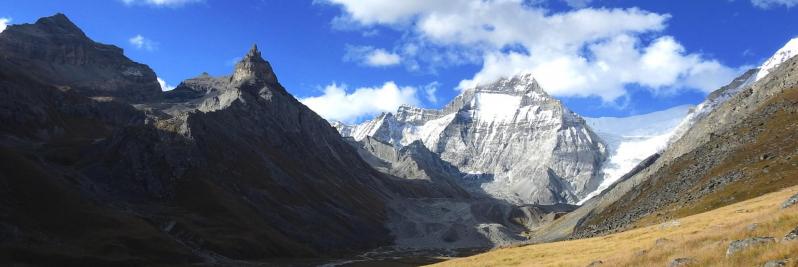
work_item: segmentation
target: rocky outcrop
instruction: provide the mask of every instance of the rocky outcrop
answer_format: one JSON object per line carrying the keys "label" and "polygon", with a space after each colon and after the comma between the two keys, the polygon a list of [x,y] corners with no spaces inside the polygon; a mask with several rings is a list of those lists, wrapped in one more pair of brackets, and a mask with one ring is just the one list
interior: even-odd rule
{"label": "rocky outcrop", "polygon": [[419,141],[445,161],[467,174],[462,180],[477,185],[466,188],[472,191],[483,191],[496,198],[516,203],[552,204],[557,203],[574,203],[596,188],[600,182],[599,167],[606,157],[606,146],[585,124],[583,119],[563,106],[559,101],[546,94],[530,75],[522,75],[466,90],[440,110],[400,107],[396,114],[385,113],[372,120],[353,126],[338,124],[339,131],[360,141],[368,136],[400,147]]}
{"label": "rocky outcrop", "polygon": [[798,240],[798,227],[797,227],[785,235],[784,240],[791,241]]}
{"label": "rocky outcrop", "polygon": [[798,204],[798,194],[795,194],[789,198],[783,203],[781,204],[781,208],[784,209],[789,208],[795,205],[796,204]]}
{"label": "rocky outcrop", "polygon": [[693,258],[677,258],[673,260],[668,264],[668,267],[678,267],[689,266],[697,264],[697,260]]}
{"label": "rocky outcrop", "polygon": [[765,267],[780,267],[787,266],[788,261],[786,260],[769,260],[762,266]]}

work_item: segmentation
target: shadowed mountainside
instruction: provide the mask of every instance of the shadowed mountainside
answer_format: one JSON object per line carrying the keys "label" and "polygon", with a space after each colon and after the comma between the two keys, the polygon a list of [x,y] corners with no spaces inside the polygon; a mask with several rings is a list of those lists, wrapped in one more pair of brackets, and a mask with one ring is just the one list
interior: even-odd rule
{"label": "shadowed mountainside", "polygon": [[9,26],[0,37],[0,204],[0,262],[40,264],[134,265],[159,263],[168,264],[203,262],[223,265],[239,259],[252,260],[274,257],[314,257],[352,252],[390,244],[392,239],[384,224],[386,219],[385,202],[396,197],[443,197],[426,185],[385,175],[369,167],[326,121],[293,98],[279,83],[271,67],[255,47],[236,65],[233,75],[215,78],[206,75],[184,82],[170,93],[161,93],[154,74],[147,66],[128,60],[117,47],[93,42],[61,13],[30,24]]}

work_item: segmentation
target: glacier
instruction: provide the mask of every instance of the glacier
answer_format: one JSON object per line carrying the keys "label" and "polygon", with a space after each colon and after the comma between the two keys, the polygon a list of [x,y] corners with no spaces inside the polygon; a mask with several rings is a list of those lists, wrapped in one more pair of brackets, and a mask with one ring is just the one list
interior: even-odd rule
{"label": "glacier", "polygon": [[695,107],[691,105],[681,105],[664,110],[641,115],[620,118],[616,117],[585,118],[589,127],[593,129],[596,134],[603,139],[608,146],[610,158],[603,164],[601,172],[604,178],[596,190],[590,193],[576,204],[580,205],[609,187],[625,174],[632,170],[641,161],[667,147],[669,141],[682,121]]}

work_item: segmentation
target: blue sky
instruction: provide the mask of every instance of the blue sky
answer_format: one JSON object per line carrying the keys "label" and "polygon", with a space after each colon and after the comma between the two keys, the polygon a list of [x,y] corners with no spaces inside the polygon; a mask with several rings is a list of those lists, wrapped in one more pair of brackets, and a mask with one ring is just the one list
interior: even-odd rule
{"label": "blue sky", "polygon": [[121,0],[87,1],[30,0],[22,1],[0,0],[0,17],[9,20],[8,24],[33,23],[37,18],[63,12],[96,41],[120,46],[131,59],[150,65],[170,86],[206,71],[213,75],[229,74],[236,59],[244,54],[253,43],[258,43],[265,58],[271,62],[281,82],[289,91],[327,118],[358,122],[379,112],[393,110],[402,103],[434,108],[444,105],[464,88],[496,78],[521,72],[532,72],[546,90],[564,101],[568,107],[585,116],[623,116],[651,112],[678,105],[699,103],[709,91],[723,84],[748,67],[758,65],[798,33],[798,0],[635,1],[629,0],[461,0],[439,1],[333,0],[298,1],[256,0]]}

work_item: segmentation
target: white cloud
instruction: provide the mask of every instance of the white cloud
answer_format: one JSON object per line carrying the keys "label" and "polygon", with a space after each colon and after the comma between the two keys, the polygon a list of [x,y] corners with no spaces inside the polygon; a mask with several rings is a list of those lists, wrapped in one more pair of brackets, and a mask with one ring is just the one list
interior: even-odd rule
{"label": "white cloud", "polygon": [[751,3],[755,6],[764,9],[768,9],[774,7],[780,6],[784,6],[788,8],[798,5],[798,0],[751,0]]}
{"label": "white cloud", "polygon": [[344,57],[344,61],[353,61],[367,66],[378,67],[384,67],[397,65],[401,62],[401,58],[398,54],[390,52],[380,48],[375,48],[368,46],[348,46],[346,55]]}
{"label": "white cloud", "polygon": [[157,50],[158,44],[158,43],[151,40],[142,36],[142,35],[139,34],[129,39],[129,43],[138,49],[143,49],[148,51],[152,51]]}
{"label": "white cloud", "polygon": [[163,92],[164,91],[169,91],[175,89],[175,86],[168,85],[166,81],[159,77],[157,77],[157,80]]}
{"label": "white cloud", "polygon": [[301,102],[326,119],[348,122],[354,122],[359,119],[373,116],[382,112],[395,112],[400,105],[410,105],[417,106],[420,102],[417,95],[417,89],[413,87],[399,87],[395,82],[387,82],[379,87],[370,87],[358,88],[353,91],[349,91],[345,85],[339,85],[334,83],[325,87],[324,92],[321,96],[311,97],[300,99]]}
{"label": "white cloud", "polygon": [[121,0],[124,4],[129,5],[147,5],[157,7],[179,7],[183,6],[187,4],[200,3],[205,1],[203,0]]}
{"label": "white cloud", "polygon": [[[627,94],[626,85],[642,85],[654,91],[673,91],[687,88],[708,91],[713,90],[731,80],[738,71],[698,53],[690,53],[673,37],[662,34],[671,15],[650,12],[634,8],[622,9],[588,8],[557,12],[519,0],[439,0],[417,1],[367,0],[325,0],[329,4],[340,6],[343,12],[336,20],[345,20],[367,29],[384,26],[404,32],[395,50],[410,70],[425,69],[422,64],[438,65],[471,64],[475,54],[483,68],[471,78],[460,82],[460,89],[492,81],[500,77],[530,71],[546,90],[557,96],[598,96],[609,102]],[[591,1],[568,1],[573,5],[587,4]],[[423,51],[433,51],[436,56],[431,56]]]}
{"label": "white cloud", "polygon": [[11,19],[9,18],[0,18],[0,33],[3,32],[11,21]]}
{"label": "white cloud", "polygon": [[437,103],[438,99],[436,93],[439,86],[440,88],[440,83],[436,82],[433,82],[423,87],[426,99],[431,103]]}

